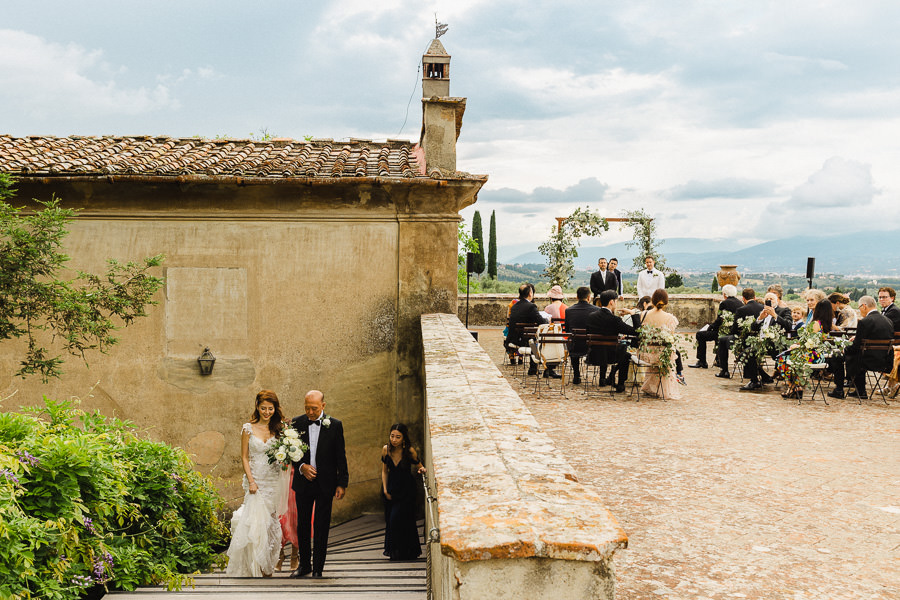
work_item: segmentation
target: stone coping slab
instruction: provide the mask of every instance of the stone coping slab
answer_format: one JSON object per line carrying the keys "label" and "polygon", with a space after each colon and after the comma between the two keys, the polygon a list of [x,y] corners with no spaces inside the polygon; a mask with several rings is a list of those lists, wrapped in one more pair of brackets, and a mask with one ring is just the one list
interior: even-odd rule
{"label": "stone coping slab", "polygon": [[606,506],[598,489],[579,483],[573,470],[487,355],[454,314],[429,314],[421,317],[425,362],[426,394],[426,427],[430,442],[442,553],[462,561],[504,558],[547,558],[583,561],[606,561],[618,549],[627,547],[627,536]]}

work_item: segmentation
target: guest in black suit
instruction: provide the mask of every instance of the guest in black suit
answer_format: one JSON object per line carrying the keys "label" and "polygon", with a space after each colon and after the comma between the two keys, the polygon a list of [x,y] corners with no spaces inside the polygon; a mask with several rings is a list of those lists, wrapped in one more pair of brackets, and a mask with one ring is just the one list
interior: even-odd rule
{"label": "guest in black suit", "polygon": [[608,272],[613,273],[616,279],[616,287],[615,289],[618,295],[619,299],[621,299],[623,295],[623,291],[622,276],[621,271],[617,269],[618,262],[617,258],[614,257],[609,260],[608,268]]}
{"label": "guest in black suit", "polygon": [[[773,292],[767,292],[761,311],[751,328],[751,335],[759,333],[765,327],[780,327],[785,332],[792,331],[793,323],[790,314],[790,309],[784,310],[778,308],[778,301],[777,294]],[[744,376],[749,379],[748,383],[741,387],[741,391],[749,391],[761,389],[763,383],[772,383],[774,379],[762,370],[755,359],[745,362]],[[773,349],[770,354],[774,359],[777,355]],[[736,313],[736,323],[738,318]]]}
{"label": "guest in black suit", "polygon": [[[614,290],[606,290],[600,294],[601,309],[590,314],[587,320],[587,333],[608,336],[616,336],[620,334],[635,335],[636,330],[615,315],[617,294]],[[624,393],[630,356],[624,344],[617,344],[616,349],[592,348],[588,357],[588,363],[601,366],[600,381],[604,380],[606,376],[606,365],[610,363],[616,365],[618,372],[618,379],[615,392]]]}
{"label": "guest in black suit", "polygon": [[598,270],[591,275],[590,282],[590,288],[594,295],[595,300],[599,297],[602,292],[610,289],[615,290],[617,285],[615,275],[607,270],[607,262],[605,258],[598,259]]}
{"label": "guest in black suit", "polygon": [[900,331],[900,309],[894,304],[896,296],[895,290],[890,287],[881,287],[878,292],[878,301],[882,309],[881,313],[891,321],[895,333]]}
{"label": "guest in black suit", "polygon": [[[541,316],[537,307],[532,301],[534,296],[534,288],[528,283],[519,286],[519,300],[510,310],[508,321],[508,335],[505,342],[507,349],[511,343],[519,347],[527,346],[527,341],[524,337],[524,330],[518,325],[523,324],[538,325],[549,322]],[[537,371],[537,365],[532,356],[530,362],[529,374],[534,375]],[[544,372],[547,377],[559,377],[551,368]]]}
{"label": "guest in black suit", "polygon": [[[566,316],[564,327],[566,332],[571,332],[575,329],[587,330],[587,317],[601,309],[590,304],[591,290],[583,286],[576,290],[577,303],[566,309]],[[569,353],[573,372],[573,384],[581,384],[580,371],[580,359],[588,353],[588,348],[585,340],[572,340]]]}
{"label": "guest in black suit", "polygon": [[729,349],[731,344],[737,336],[739,329],[738,322],[747,316],[753,316],[755,319],[762,311],[763,305],[756,300],[755,291],[751,288],[745,288],[742,292],[742,297],[743,305],[735,311],[735,317],[730,331],[719,337],[717,341],[717,360],[720,367],[720,372],[716,374],[716,377],[725,378],[730,378],[730,373],[728,367],[728,363]]}
{"label": "guest in black suit", "polygon": [[[305,414],[294,418],[291,426],[299,432],[301,440],[310,447],[299,463],[295,463],[292,487],[295,492],[298,516],[299,567],[290,577],[302,577],[310,573],[315,577],[321,577],[326,557],[333,499],[343,499],[349,479],[342,422],[324,413],[325,404],[324,393],[314,389],[305,396]],[[315,515],[312,553],[310,546],[310,525],[314,507]]]}
{"label": "guest in black suit", "polygon": [[698,343],[697,350],[697,363],[688,366],[695,368],[708,368],[706,357],[706,351],[707,343],[717,340],[719,336],[719,331],[723,320],[721,315],[722,311],[734,313],[743,306],[743,302],[737,298],[737,288],[733,285],[727,284],[722,287],[723,298],[718,307],[718,313],[717,317],[706,329],[697,332],[696,337]]}
{"label": "guest in black suit", "polygon": [[846,367],[846,377],[851,380],[854,387],[848,395],[857,396],[863,399],[867,398],[865,371],[872,370],[885,372],[891,369],[893,362],[893,353],[889,350],[882,353],[869,349],[863,355],[861,346],[865,340],[892,340],[894,336],[893,325],[889,319],[879,312],[875,299],[870,296],[862,296],[859,300],[859,310],[863,318],[858,321],[856,334],[851,345],[846,348],[843,359],[830,364],[834,371],[834,387],[829,396],[837,398],[844,398],[844,363]]}

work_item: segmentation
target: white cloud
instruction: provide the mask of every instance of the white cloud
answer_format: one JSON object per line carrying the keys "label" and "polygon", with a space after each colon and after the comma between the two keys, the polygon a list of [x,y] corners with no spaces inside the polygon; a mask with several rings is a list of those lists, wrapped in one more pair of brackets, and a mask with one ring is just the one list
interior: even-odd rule
{"label": "white cloud", "polygon": [[101,50],[88,50],[76,44],[63,45],[49,42],[37,36],[21,31],[2,29],[0,33],[0,87],[3,91],[3,103],[10,112],[37,115],[56,113],[87,114],[124,114],[133,115],[161,109],[176,109],[179,103],[170,96],[169,88],[159,83],[152,87],[125,88],[117,84],[113,76],[118,70],[106,63]]}
{"label": "white cloud", "polygon": [[871,166],[839,157],[832,157],[827,160],[819,171],[810,176],[808,180],[793,191],[790,202],[794,206],[805,208],[818,209],[833,207],[862,207],[872,203],[873,198],[878,191],[874,186],[871,171]]}

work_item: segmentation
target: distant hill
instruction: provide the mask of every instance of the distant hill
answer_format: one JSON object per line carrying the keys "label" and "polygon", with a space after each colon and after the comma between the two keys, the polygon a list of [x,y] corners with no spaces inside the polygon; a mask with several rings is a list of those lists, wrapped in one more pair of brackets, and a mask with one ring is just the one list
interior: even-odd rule
{"label": "distant hill", "polygon": [[[667,239],[661,249],[669,266],[683,272],[705,272],[717,270],[721,264],[737,264],[740,271],[767,272],[791,274],[805,273],[807,257],[816,257],[816,272],[868,276],[900,276],[900,230],[864,233],[852,233],[827,237],[803,236],[776,240],[748,247],[735,249],[731,241],[719,239],[677,238]],[[597,257],[618,257],[621,266],[630,269],[634,255],[622,242],[603,246],[585,246],[580,248],[575,263],[577,269],[595,268]],[[510,264],[544,263],[544,257],[536,251],[521,254],[503,262]]]}

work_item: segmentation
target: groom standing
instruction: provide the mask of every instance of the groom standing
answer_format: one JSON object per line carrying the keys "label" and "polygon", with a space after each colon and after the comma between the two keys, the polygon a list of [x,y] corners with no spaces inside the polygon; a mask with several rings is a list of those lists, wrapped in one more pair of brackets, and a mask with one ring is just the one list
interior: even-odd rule
{"label": "groom standing", "polygon": [[[299,432],[301,438],[310,448],[295,468],[292,486],[295,492],[298,515],[299,567],[290,577],[297,578],[312,573],[312,577],[322,577],[327,550],[333,498],[342,499],[349,480],[342,423],[324,413],[324,394],[316,389],[307,393],[305,399],[305,414],[294,418],[291,425]],[[310,525],[314,507],[315,509],[312,562],[310,544]]]}

